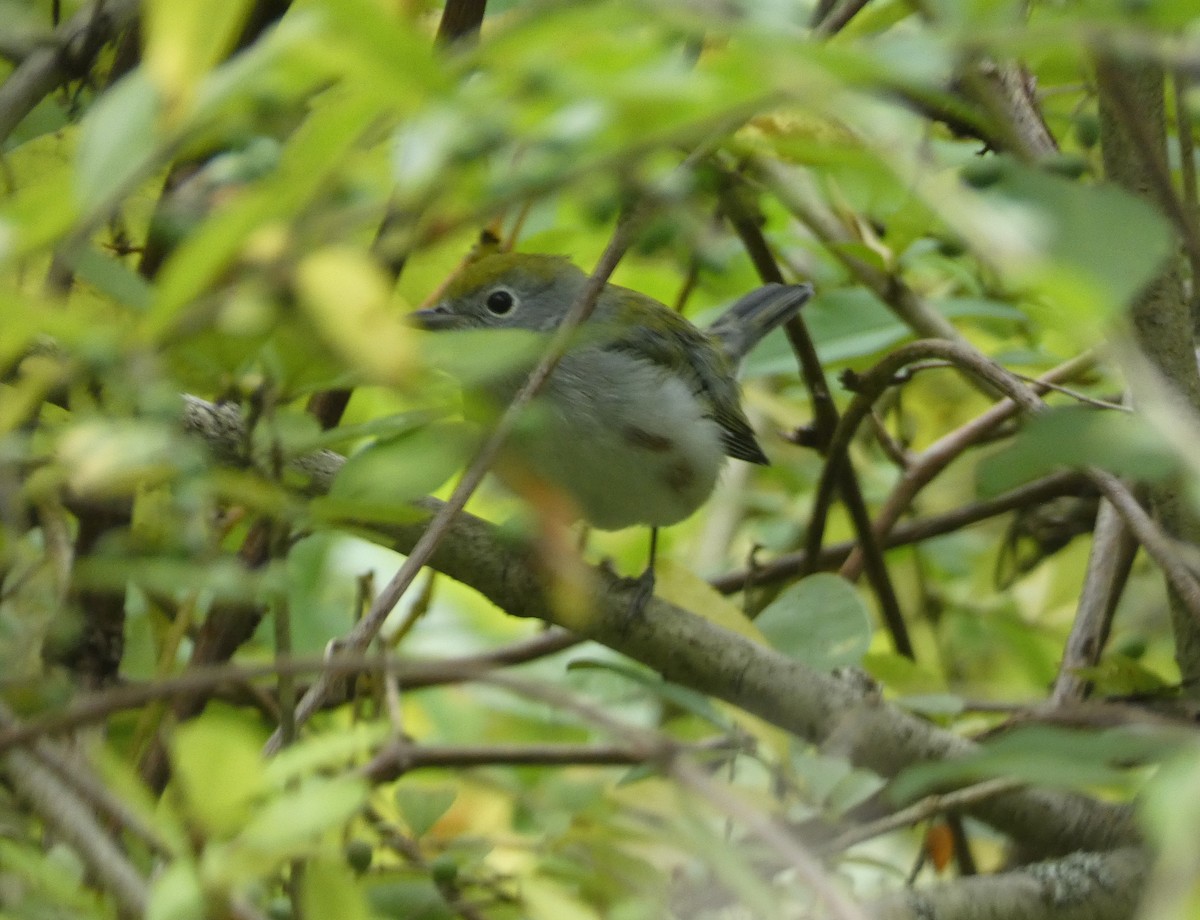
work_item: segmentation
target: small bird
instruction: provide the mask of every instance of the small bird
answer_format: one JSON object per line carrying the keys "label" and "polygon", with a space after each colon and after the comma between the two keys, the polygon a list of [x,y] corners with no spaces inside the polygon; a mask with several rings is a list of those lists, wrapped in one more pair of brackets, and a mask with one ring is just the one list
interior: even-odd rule
{"label": "small bird", "polygon": [[[520,426],[507,443],[502,463],[563,492],[579,517],[600,530],[614,530],[636,525],[652,527],[650,564],[642,579],[652,592],[656,529],[690,517],[711,494],[726,455],[765,466],[768,462],[743,411],[735,374],[740,360],[769,332],[795,315],[814,293],[809,285],[766,285],[741,298],[704,331],[659,301],[630,289],[607,284],[571,346],[535,398],[536,424]],[[552,335],[583,290],[589,276],[563,256],[503,253],[485,256],[466,266],[447,286],[439,303],[412,316],[426,330],[517,329]],[[530,370],[529,366],[487,382],[484,394],[501,409],[516,395]]]}

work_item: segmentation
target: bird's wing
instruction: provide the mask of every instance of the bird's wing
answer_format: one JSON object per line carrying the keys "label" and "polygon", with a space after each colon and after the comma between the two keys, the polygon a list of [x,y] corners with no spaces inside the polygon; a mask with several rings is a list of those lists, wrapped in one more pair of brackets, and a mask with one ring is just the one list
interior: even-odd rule
{"label": "bird's wing", "polygon": [[[662,366],[688,380],[696,394],[708,407],[708,414],[720,426],[726,455],[765,466],[770,462],[759,445],[742,408],[733,366],[714,339],[694,326],[684,318],[648,298],[649,305],[641,303],[642,295],[632,292],[636,298],[626,302],[633,312],[625,318],[633,321],[616,324],[611,335],[605,337],[603,347],[617,349]],[[637,314],[650,310],[651,322],[637,322]]]}

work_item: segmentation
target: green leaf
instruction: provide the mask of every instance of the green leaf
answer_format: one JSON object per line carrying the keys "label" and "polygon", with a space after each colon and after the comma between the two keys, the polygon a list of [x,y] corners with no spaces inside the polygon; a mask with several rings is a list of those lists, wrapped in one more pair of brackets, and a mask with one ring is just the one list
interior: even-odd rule
{"label": "green leaf", "polygon": [[243,252],[250,235],[267,224],[278,235],[293,221],[305,202],[317,193],[379,114],[377,107],[359,97],[331,90],[313,102],[309,116],[285,143],[277,171],[247,191],[227,208],[220,209],[202,223],[168,258],[158,278],[155,303],[148,318],[149,332],[158,335],[169,328],[179,313],[203,294]]}
{"label": "green leaf", "polygon": [[992,496],[1062,468],[1080,468],[1090,465],[1098,466],[1118,475],[1129,475],[1141,480],[1162,479],[1178,470],[1178,461],[1155,428],[1138,416],[1115,411],[1103,411],[1077,406],[1050,409],[1035,416],[1009,445],[984,460],[977,470],[979,490],[983,496]]}
{"label": "green leaf", "polygon": [[860,664],[870,644],[872,629],[870,612],[854,587],[842,577],[828,573],[818,573],[788,587],[754,619],[755,624],[774,648],[819,670],[829,670],[835,667]]}
{"label": "green leaf", "polygon": [[811,303],[805,307],[805,315],[823,363],[838,363],[875,354],[912,336],[912,332],[872,293],[864,288],[842,288],[818,292]]}
{"label": "green leaf", "polygon": [[162,106],[161,94],[141,69],[137,69],[123,78],[100,98],[84,120],[76,156],[75,194],[78,204],[85,211],[102,204],[148,166],[158,142],[157,124]]}
{"label": "green leaf", "polygon": [[1148,892],[1148,911],[1138,913],[1147,920],[1189,920],[1200,915],[1200,890],[1194,882],[1200,872],[1200,840],[1194,831],[1200,822],[1200,751],[1193,744],[1164,765],[1148,785],[1142,798],[1140,811],[1156,854],[1156,872]]}
{"label": "green leaf", "polygon": [[146,279],[124,263],[89,246],[73,256],[71,261],[74,269],[80,279],[92,285],[116,303],[140,311],[148,308],[153,295],[149,284]]}
{"label": "green leaf", "polygon": [[264,791],[264,763],[261,752],[264,739],[242,721],[223,714],[210,713],[177,728],[172,747],[172,761],[175,779],[183,788],[191,814],[214,836],[227,837],[238,831],[251,813],[253,801]]}
{"label": "green leaf", "polygon": [[195,445],[187,443],[170,426],[151,421],[129,419],[105,420],[95,419],[73,426],[64,432],[59,442],[58,458],[72,488],[77,494],[107,496],[123,495],[171,477],[181,467],[188,467],[196,458]]}
{"label": "green leaf", "polygon": [[365,251],[347,245],[336,245],[322,248],[306,256],[296,268],[295,285],[299,301],[327,344],[342,358],[344,363],[370,381],[395,384],[403,380],[414,363],[413,344],[416,331],[398,317],[389,302],[392,280]]}
{"label": "green leaf", "polygon": [[279,752],[264,769],[265,781],[278,789],[289,783],[337,767],[344,767],[376,749],[389,735],[391,728],[384,722],[373,724],[359,723],[332,733],[307,737]]}
{"label": "green leaf", "polygon": [[449,908],[436,885],[428,876],[414,874],[406,876],[393,875],[371,880],[367,889],[367,896],[376,916],[397,920],[450,920],[461,915]]}
{"label": "green leaf", "polygon": [[1112,316],[1125,308],[1173,252],[1173,234],[1165,219],[1146,202],[1112,185],[1089,185],[1002,160],[999,181],[980,194],[991,210],[966,236],[974,237],[976,250],[1003,270],[1012,285],[1028,290],[1032,296],[1028,308],[1037,320],[1087,346],[1102,334]]}
{"label": "green leaf", "polygon": [[351,456],[336,477],[330,491],[330,498],[337,502],[380,507],[403,505],[436,489],[463,467],[475,440],[472,427],[462,422],[441,422],[424,426],[396,437],[374,444]]}
{"label": "green leaf", "polygon": [[957,787],[995,777],[1007,777],[1037,785],[1076,789],[1097,785],[1118,785],[1128,782],[1128,765],[1157,761],[1173,755],[1188,740],[1182,733],[1141,727],[1093,732],[1039,725],[1018,727],[981,745],[977,751],[967,756],[937,763],[920,764],[903,771],[893,782],[890,795],[893,801],[903,803],[940,790]]}
{"label": "green leaf", "polygon": [[232,49],[252,5],[251,0],[227,0],[214,4],[206,0],[145,0],[141,23],[143,42],[143,59],[146,70],[174,105],[186,105],[191,102],[200,79]]}
{"label": "green leaf", "polygon": [[667,681],[659,675],[646,669],[627,665],[614,661],[576,658],[568,665],[571,670],[593,668],[612,672],[640,685],[665,701],[726,731],[729,727],[729,721],[706,695]]}
{"label": "green leaf", "polygon": [[195,865],[187,861],[177,860],[155,874],[151,886],[145,920],[203,920],[208,914],[205,904],[205,893]]}
{"label": "green leaf", "polygon": [[453,805],[457,797],[457,790],[452,786],[406,785],[401,784],[396,787],[395,796],[396,803],[404,820],[413,836],[419,838],[425,835],[433,826]]}
{"label": "green leaf", "polygon": [[305,868],[302,896],[305,917],[318,918],[336,918],[340,920],[373,920],[367,902],[350,868],[342,860],[318,859],[309,862]]}
{"label": "green leaf", "polygon": [[331,780],[312,778],[299,788],[276,796],[255,813],[235,842],[235,847],[275,859],[281,859],[306,852],[322,834],[341,826],[358,812],[366,801],[368,790],[365,781],[355,777],[344,776]]}
{"label": "green leaf", "polygon": [[546,349],[548,339],[544,334],[518,329],[471,330],[444,331],[421,336],[422,354],[428,366],[448,374],[466,388],[478,388],[486,392],[489,383],[514,374],[529,373]]}

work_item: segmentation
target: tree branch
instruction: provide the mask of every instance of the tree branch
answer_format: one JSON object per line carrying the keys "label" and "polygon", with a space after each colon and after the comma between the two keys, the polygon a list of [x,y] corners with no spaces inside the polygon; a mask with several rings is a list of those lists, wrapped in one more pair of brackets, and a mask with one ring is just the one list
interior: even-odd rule
{"label": "tree branch", "polygon": [[900,893],[878,900],[872,907],[875,920],[989,920],[1127,920],[1135,914],[1149,862],[1143,850],[1124,848],[1105,853],[1079,852],[1057,861],[1027,865],[1018,870],[991,875],[957,879],[951,884]]}

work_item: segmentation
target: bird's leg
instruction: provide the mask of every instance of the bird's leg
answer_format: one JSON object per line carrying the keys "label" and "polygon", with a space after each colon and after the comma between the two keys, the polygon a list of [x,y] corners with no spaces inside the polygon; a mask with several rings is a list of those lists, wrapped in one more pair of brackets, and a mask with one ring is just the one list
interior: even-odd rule
{"label": "bird's leg", "polygon": [[648,564],[646,568],[640,576],[634,580],[634,592],[630,607],[629,615],[633,617],[640,616],[654,593],[655,585],[655,566],[657,547],[658,527],[651,527]]}

